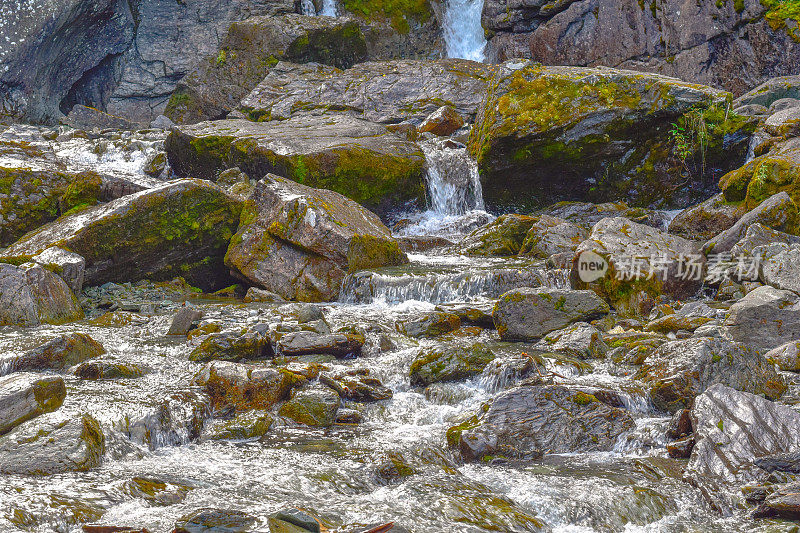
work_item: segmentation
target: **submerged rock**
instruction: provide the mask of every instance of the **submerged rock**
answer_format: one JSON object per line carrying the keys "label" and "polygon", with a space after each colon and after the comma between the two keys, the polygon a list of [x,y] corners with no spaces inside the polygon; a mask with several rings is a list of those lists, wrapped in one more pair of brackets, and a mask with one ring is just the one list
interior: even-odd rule
{"label": "submerged rock", "polygon": [[609,312],[608,305],[604,302],[592,291],[577,291],[568,289],[530,288],[523,288],[510,291],[502,295],[494,308],[493,315],[495,325],[502,340],[519,341],[528,341],[537,340],[551,332],[563,328],[573,322],[586,321],[603,316]]}
{"label": "submerged rock", "polygon": [[236,413],[232,419],[216,419],[206,424],[201,439],[204,440],[229,440],[248,439],[260,437],[266,434],[272,426],[274,418],[269,412],[262,410],[251,410],[240,413]]}
{"label": "submerged rock", "polygon": [[408,259],[377,216],[341,195],[332,191],[311,188],[276,176],[269,176],[257,184],[251,201],[246,208],[239,231],[233,238],[225,260],[227,264],[245,279],[285,298],[307,301],[328,301],[337,298],[342,281],[347,273],[355,270],[408,263]]}
{"label": "submerged rock", "polygon": [[80,364],[75,370],[75,376],[81,379],[93,380],[114,379],[130,379],[142,377],[152,370],[142,365],[121,362],[105,361],[93,361]]}
{"label": "submerged rock", "polygon": [[27,423],[6,436],[0,438],[0,473],[26,475],[48,475],[75,471],[82,472],[100,466],[105,452],[105,436],[99,423],[91,415],[83,415],[76,418],[63,421],[46,420],[42,417]]}
{"label": "submerged rock", "polygon": [[247,533],[253,530],[253,526],[258,522],[257,518],[244,512],[240,511],[205,508],[193,512],[182,517],[175,523],[174,533],[198,533],[213,532],[217,531],[227,533]]}
{"label": "submerged rock", "polygon": [[0,378],[0,435],[7,433],[21,424],[43,414],[55,411],[62,405],[66,395],[66,389],[62,377],[50,376],[42,377],[25,374],[15,374]]}
{"label": "submerged rock", "polygon": [[142,417],[132,419],[127,416],[121,425],[122,430],[132,441],[145,445],[151,450],[166,446],[184,445],[197,439],[200,435],[206,421],[211,416],[211,403],[209,395],[194,391],[184,391],[169,395],[166,399],[149,408]]}
{"label": "submerged rock", "polygon": [[618,436],[634,427],[634,421],[626,411],[599,402],[595,396],[560,386],[540,385],[518,387],[502,393],[493,400],[488,410],[473,423],[468,423],[461,432],[458,442],[462,457],[469,461],[479,460],[489,456],[504,456],[510,458],[538,458],[545,454],[608,450],[612,448]]}
{"label": "submerged rock", "polygon": [[481,374],[484,369],[496,357],[486,345],[478,343],[470,346],[448,346],[423,349],[412,362],[409,371],[410,382],[414,386],[425,386],[435,383],[453,381],[462,381]]}
{"label": "submerged rock", "polygon": [[0,325],[37,326],[43,323],[59,324],[80,319],[84,316],[75,296],[62,278],[38,264],[26,263],[20,266],[0,262]]}
{"label": "submerged rock", "polygon": [[778,399],[787,388],[784,380],[758,351],[743,344],[716,338],[705,337],[666,342],[648,356],[636,377],[647,384],[652,401],[656,408],[672,412],[692,406],[695,398],[711,386],[720,383],[734,389],[765,396],[772,399]]}
{"label": "submerged rock", "polygon": [[195,286],[210,289],[231,285],[221,261],[238,224],[241,204],[204,180],[186,179],[167,182],[158,187],[140,192],[60,219],[29,234],[5,251],[1,257],[35,255],[54,245],[64,246],[86,259],[85,284],[98,285],[111,281],[169,280],[179,275]]}

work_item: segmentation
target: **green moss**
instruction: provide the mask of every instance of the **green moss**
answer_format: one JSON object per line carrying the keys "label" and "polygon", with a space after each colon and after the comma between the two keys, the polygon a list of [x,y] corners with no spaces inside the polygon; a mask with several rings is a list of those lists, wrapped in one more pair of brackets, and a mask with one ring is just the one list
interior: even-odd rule
{"label": "green moss", "polygon": [[342,4],[346,11],[369,20],[388,20],[394,29],[401,33],[406,33],[410,31],[409,21],[425,22],[432,17],[432,11],[427,0],[343,0]]}
{"label": "green moss", "polygon": [[[765,15],[765,19],[769,24],[773,30],[785,29],[795,41],[800,42],[800,31],[797,26],[800,26],[800,0],[761,0],[761,4],[767,8]],[[792,25],[787,24],[787,21],[793,21]]]}
{"label": "green moss", "polygon": [[75,212],[97,204],[100,200],[102,192],[102,179],[99,175],[92,172],[78,174],[75,178],[69,185],[64,193],[59,199],[59,210],[64,214]]}
{"label": "green moss", "polygon": [[575,404],[582,406],[589,405],[593,403],[597,403],[598,402],[597,398],[593,395],[578,391],[573,395],[572,400]]}

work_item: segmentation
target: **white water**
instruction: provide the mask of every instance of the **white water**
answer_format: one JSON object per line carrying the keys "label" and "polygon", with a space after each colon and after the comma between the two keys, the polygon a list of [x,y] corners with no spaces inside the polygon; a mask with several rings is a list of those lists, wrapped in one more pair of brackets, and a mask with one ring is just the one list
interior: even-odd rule
{"label": "white water", "polygon": [[486,41],[481,22],[481,18],[483,7],[483,0],[448,0],[446,4],[446,10],[444,15],[443,30],[448,57],[467,59],[482,62],[485,58],[484,50],[486,45]]}
{"label": "white water", "polygon": [[308,16],[323,16],[338,17],[338,8],[336,0],[323,0],[321,8],[318,13],[312,0],[301,0],[301,14]]}

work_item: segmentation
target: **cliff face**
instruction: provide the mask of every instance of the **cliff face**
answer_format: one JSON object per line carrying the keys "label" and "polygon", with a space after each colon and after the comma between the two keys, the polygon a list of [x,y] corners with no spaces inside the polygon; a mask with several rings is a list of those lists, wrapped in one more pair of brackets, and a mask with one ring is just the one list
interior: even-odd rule
{"label": "cliff face", "polygon": [[483,25],[490,38],[486,54],[494,62],[515,57],[531,58],[545,64],[588,66],[601,65],[660,73],[741,93],[771,77],[795,73],[800,67],[800,32],[791,7],[772,0],[730,0],[697,2],[692,0],[492,0],[486,0],[483,13]]}

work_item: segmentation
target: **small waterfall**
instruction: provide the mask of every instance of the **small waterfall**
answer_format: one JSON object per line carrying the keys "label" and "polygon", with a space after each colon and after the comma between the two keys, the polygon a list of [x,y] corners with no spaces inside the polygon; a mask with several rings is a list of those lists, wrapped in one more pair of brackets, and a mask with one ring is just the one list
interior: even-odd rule
{"label": "small waterfall", "polygon": [[301,14],[308,16],[316,16],[316,10],[312,0],[301,0]]}
{"label": "small waterfall", "polygon": [[323,16],[338,17],[338,8],[336,0],[323,0],[321,9],[317,12],[314,2],[311,0],[301,0],[301,14],[308,16]]}
{"label": "small waterfall", "polygon": [[467,59],[482,62],[485,58],[484,50],[486,45],[486,41],[481,21],[483,6],[483,0],[448,0],[444,16],[443,31],[448,57]]}

